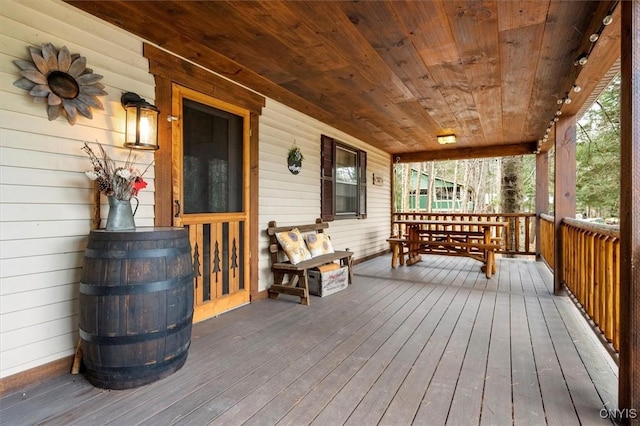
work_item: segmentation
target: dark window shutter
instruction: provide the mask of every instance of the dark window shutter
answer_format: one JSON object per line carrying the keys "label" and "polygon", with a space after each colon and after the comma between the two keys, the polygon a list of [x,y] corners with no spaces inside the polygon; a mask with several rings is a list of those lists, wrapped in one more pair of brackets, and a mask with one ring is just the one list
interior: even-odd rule
{"label": "dark window shutter", "polygon": [[367,175],[366,171],[367,161],[367,153],[364,151],[358,151],[359,166],[359,170],[360,174],[358,185],[359,183],[359,198],[358,207],[359,211],[358,217],[361,219],[365,219],[367,214],[367,196],[366,198],[367,190]]}
{"label": "dark window shutter", "polygon": [[321,219],[324,221],[333,221],[335,218],[334,193],[334,174],[335,152],[335,140],[322,134],[321,141]]}

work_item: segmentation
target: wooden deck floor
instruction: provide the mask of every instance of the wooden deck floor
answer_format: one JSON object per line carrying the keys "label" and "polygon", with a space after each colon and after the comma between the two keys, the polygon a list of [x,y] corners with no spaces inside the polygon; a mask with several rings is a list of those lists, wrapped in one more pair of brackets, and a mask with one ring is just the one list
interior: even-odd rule
{"label": "wooden deck floor", "polygon": [[295,297],[260,301],[194,326],[191,349],[185,367],[168,378],[140,388],[122,391],[107,391],[94,388],[81,376],[66,375],[0,398],[0,424],[117,425],[149,424],[284,425],[373,425],[427,424],[432,425],[537,425],[612,424],[601,416],[606,410],[615,408],[617,387],[616,369],[568,298],[551,296],[551,274],[533,260],[499,259],[497,275],[487,281],[477,262],[463,258],[424,256],[420,263],[391,270],[389,255],[355,266],[355,283],[346,290],[324,298],[312,297],[310,307],[299,306]]}

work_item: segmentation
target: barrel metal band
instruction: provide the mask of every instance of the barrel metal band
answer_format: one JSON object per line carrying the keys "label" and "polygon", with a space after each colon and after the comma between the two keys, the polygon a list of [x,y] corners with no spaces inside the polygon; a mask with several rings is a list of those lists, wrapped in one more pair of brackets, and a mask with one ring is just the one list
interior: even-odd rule
{"label": "barrel metal band", "polygon": [[[190,341],[175,351],[178,355],[158,363],[142,365],[128,366],[108,367],[94,363],[86,359],[82,360],[88,370],[90,375],[100,379],[102,375],[113,375],[109,377],[110,381],[117,381],[123,377],[129,380],[134,380],[144,378],[143,372],[153,373],[157,370],[164,371],[166,367],[179,363],[188,356],[188,350],[190,346]],[[133,374],[133,377],[125,377],[130,374]]]}
{"label": "barrel metal band", "polygon": [[167,280],[142,283],[130,283],[126,285],[107,286],[101,285],[94,285],[81,282],[79,288],[81,294],[95,296],[119,296],[131,294],[139,294],[150,293],[174,289],[186,285],[190,285],[192,280],[192,274]]}
{"label": "barrel metal band", "polygon": [[150,258],[170,257],[191,252],[189,245],[182,247],[177,247],[153,249],[133,250],[106,250],[87,248],[84,253],[84,256],[88,258],[117,259]]}
{"label": "barrel metal band", "polygon": [[85,331],[81,328],[79,330],[79,334],[82,340],[91,343],[113,345],[122,345],[145,342],[163,338],[172,335],[181,331],[192,323],[192,315],[191,315],[169,329],[159,330],[136,335],[118,336],[101,336],[92,334]]}

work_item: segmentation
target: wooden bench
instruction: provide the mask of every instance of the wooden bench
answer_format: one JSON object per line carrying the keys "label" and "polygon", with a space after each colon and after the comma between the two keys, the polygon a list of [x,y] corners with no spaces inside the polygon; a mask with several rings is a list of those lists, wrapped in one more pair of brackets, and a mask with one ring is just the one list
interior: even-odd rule
{"label": "wooden bench", "polygon": [[271,260],[271,267],[274,277],[274,282],[268,290],[269,298],[276,299],[280,293],[292,295],[300,297],[300,304],[309,305],[308,277],[307,270],[340,260],[340,265],[348,267],[348,283],[352,284],[352,260],[353,252],[346,250],[317,256],[294,265],[288,261],[282,261],[286,256],[276,237],[276,233],[288,231],[296,227],[303,234],[314,232],[321,233],[330,225],[318,218],[315,224],[309,224],[286,226],[277,226],[276,221],[269,221],[267,232],[270,240],[269,249]]}

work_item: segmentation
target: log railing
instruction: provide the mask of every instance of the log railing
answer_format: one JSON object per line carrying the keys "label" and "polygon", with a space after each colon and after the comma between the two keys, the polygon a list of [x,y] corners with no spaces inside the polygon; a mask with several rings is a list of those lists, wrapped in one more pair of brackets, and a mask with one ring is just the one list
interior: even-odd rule
{"label": "log railing", "polygon": [[541,214],[538,226],[540,227],[540,254],[542,258],[546,263],[549,268],[553,271],[554,267],[554,258],[555,260],[554,251],[555,238],[554,225],[554,217],[545,214]]}
{"label": "log railing", "polygon": [[[620,238],[618,226],[599,225],[564,217],[561,227],[562,254],[563,260],[562,281],[575,298],[578,304],[593,321],[613,348],[617,351],[620,343],[619,325],[620,253]],[[402,231],[393,225],[393,221],[410,220],[502,221],[509,223],[504,236],[507,248],[499,253],[531,255],[535,254],[535,214],[522,213],[508,214],[468,214],[446,213],[408,213],[392,213],[391,233],[397,235]],[[553,216],[541,214],[538,224],[540,228],[540,254],[550,269],[554,269],[555,222]]]}
{"label": "log railing", "polygon": [[586,313],[593,321],[617,352],[620,344],[619,324],[620,256],[620,236],[618,228],[613,226],[591,224],[575,219],[564,218],[562,222],[562,254],[563,260],[562,281],[575,297]]}
{"label": "log railing", "polygon": [[392,213],[391,228],[391,235],[399,235],[401,232],[394,223],[394,221],[407,220],[436,220],[475,221],[497,221],[506,222],[509,224],[505,229],[505,233],[502,237],[505,242],[505,249],[497,252],[503,254],[526,255],[535,255],[535,222],[536,215],[533,213],[513,213],[491,214],[449,213],[429,213],[407,212]]}

